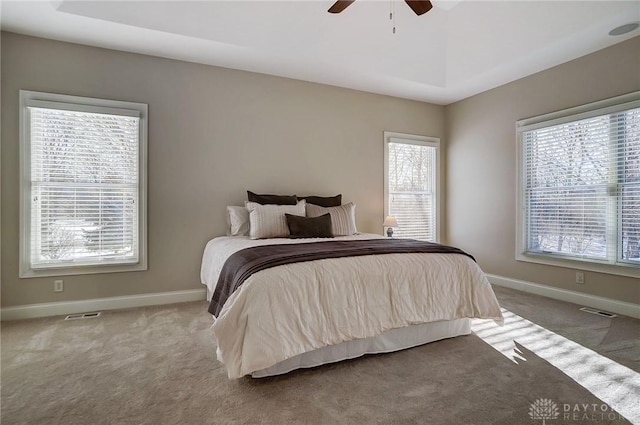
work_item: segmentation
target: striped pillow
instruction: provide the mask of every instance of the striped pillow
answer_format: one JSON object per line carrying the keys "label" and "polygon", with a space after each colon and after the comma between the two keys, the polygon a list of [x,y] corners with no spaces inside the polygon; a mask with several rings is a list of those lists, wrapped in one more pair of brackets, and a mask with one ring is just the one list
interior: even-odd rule
{"label": "striped pillow", "polygon": [[286,220],[285,213],[300,216],[305,216],[305,208],[306,202],[303,200],[294,205],[279,205],[267,204],[263,205],[253,202],[246,202],[246,207],[249,212],[249,235],[251,239],[274,238],[289,237],[290,233]]}
{"label": "striped pillow", "polygon": [[311,204],[306,204],[306,211],[307,217],[318,217],[323,215],[329,213],[331,217],[333,236],[343,236],[355,234],[357,231],[355,221],[355,204],[351,203],[348,203],[343,205],[334,207],[323,207]]}

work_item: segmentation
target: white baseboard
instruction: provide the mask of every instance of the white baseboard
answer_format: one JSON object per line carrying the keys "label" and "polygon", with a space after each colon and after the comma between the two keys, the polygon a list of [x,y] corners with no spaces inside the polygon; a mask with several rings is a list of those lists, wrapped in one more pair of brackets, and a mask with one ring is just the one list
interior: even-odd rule
{"label": "white baseboard", "polygon": [[640,305],[632,303],[601,297],[568,290],[553,287],[525,281],[503,277],[498,275],[486,274],[487,278],[492,284],[522,291],[584,306],[590,307],[631,317],[640,318]]}
{"label": "white baseboard", "polygon": [[206,289],[189,290],[135,295],[64,302],[34,304],[3,308],[0,311],[0,317],[1,321],[10,320],[29,319],[33,318],[63,315],[76,313],[100,311],[158,305],[203,300],[206,298]]}

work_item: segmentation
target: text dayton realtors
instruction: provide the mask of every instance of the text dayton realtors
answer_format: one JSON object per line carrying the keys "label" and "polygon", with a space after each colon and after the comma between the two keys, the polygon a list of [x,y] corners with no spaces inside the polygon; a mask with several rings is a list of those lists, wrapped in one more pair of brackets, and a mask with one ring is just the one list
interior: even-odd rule
{"label": "text dayton realtors", "polygon": [[610,420],[623,419],[621,415],[612,409],[609,405],[592,403],[593,404],[563,404],[563,420],[570,420],[579,421],[588,420]]}

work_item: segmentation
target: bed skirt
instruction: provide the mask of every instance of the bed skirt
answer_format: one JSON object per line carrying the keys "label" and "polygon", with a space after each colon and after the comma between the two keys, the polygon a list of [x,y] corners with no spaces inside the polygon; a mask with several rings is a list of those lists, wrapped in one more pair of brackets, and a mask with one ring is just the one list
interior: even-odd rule
{"label": "bed skirt", "polygon": [[284,374],[297,369],[314,367],[326,364],[359,357],[368,354],[388,353],[422,345],[428,343],[471,333],[471,320],[467,318],[448,321],[442,321],[409,326],[402,328],[388,330],[375,337],[347,341],[336,345],[324,347],[292,357],[270,367],[256,371],[250,375],[254,378],[259,378]]}

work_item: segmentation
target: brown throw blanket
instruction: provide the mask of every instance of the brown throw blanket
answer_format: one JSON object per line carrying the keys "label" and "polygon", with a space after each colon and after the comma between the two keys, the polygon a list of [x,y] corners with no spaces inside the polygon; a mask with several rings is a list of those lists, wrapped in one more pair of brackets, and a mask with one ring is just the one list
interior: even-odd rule
{"label": "brown throw blanket", "polygon": [[355,256],[406,253],[448,253],[465,255],[476,261],[471,255],[457,248],[439,244],[421,241],[405,239],[374,239],[370,240],[350,240],[259,246],[243,249],[231,255],[224,264],[207,312],[217,317],[229,296],[242,285],[244,281],[256,272],[276,266],[300,262]]}

